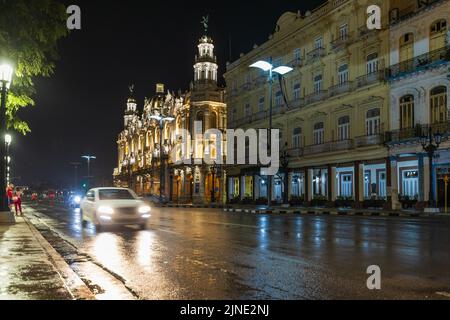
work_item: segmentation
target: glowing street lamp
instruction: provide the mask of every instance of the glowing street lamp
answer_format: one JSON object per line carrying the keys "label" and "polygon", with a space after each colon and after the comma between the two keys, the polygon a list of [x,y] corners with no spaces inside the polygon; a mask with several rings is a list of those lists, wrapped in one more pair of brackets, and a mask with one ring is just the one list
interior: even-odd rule
{"label": "glowing street lamp", "polygon": [[[265,61],[261,60],[254,63],[249,67],[259,69],[265,72],[269,72],[269,133],[268,146],[270,150],[271,138],[271,132],[273,124],[273,74],[276,73],[280,77],[282,77],[292,71],[293,71],[293,68],[286,66],[279,66],[275,68],[272,63],[272,59],[270,57],[270,62]],[[272,178],[268,176],[268,207],[270,207],[272,200],[271,201],[272,195]]]}
{"label": "glowing street lamp", "polygon": [[0,212],[10,212],[7,202],[6,190],[7,176],[7,151],[8,145],[6,141],[6,136],[5,136],[7,128],[6,123],[6,111],[7,93],[10,88],[14,71],[12,66],[6,62],[0,61],[0,86],[1,91],[0,116],[0,133],[5,137],[5,141],[4,146],[0,147],[0,165],[1,169],[0,204]]}

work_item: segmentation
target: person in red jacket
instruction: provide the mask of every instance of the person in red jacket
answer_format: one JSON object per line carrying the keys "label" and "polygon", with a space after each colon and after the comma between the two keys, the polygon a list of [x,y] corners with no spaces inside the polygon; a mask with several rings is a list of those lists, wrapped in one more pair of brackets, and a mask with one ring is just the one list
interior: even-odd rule
{"label": "person in red jacket", "polygon": [[13,202],[13,198],[14,186],[11,182],[6,189],[8,204],[9,208],[11,209]]}
{"label": "person in red jacket", "polygon": [[[18,187],[13,197],[13,200],[15,208],[16,216],[22,216],[23,214],[21,204],[22,189],[21,191]],[[20,215],[19,213],[20,211]]]}

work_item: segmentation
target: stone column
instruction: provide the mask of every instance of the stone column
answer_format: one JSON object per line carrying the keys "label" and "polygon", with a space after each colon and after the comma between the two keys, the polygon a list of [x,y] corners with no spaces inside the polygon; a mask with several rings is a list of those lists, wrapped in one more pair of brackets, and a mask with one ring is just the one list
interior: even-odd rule
{"label": "stone column", "polygon": [[331,193],[331,201],[336,201],[337,195],[337,191],[336,193],[337,188],[337,184],[338,182],[336,178],[336,175],[337,171],[335,166],[334,166],[332,167],[331,168],[331,174],[330,178],[331,190],[330,195]]}
{"label": "stone column", "polygon": [[240,177],[239,189],[240,191],[240,198],[241,200],[245,198],[245,175],[244,175]]}
{"label": "stone column", "polygon": [[312,201],[313,195],[313,188],[312,184],[313,174],[313,169],[309,169],[309,167],[306,171],[306,175],[305,188],[306,198],[305,198],[308,203]]}
{"label": "stone column", "polygon": [[356,161],[354,165],[354,169],[355,191],[355,204],[356,208],[361,208],[364,200],[364,165],[360,161]]}
{"label": "stone column", "polygon": [[421,202],[425,201],[425,179],[424,175],[425,171],[424,166],[424,155],[425,154],[421,153],[417,155],[418,157],[418,161],[419,181],[419,201]]}
{"label": "stone column", "polygon": [[402,208],[398,199],[399,193],[399,188],[398,169],[398,165],[397,161],[395,157],[393,157],[389,160],[391,164],[391,193],[392,209],[394,210],[398,210]]}
{"label": "stone column", "polygon": [[424,201],[429,201],[430,187],[430,178],[431,180],[430,173],[430,162],[428,156],[427,156],[423,158],[423,170],[424,190]]}

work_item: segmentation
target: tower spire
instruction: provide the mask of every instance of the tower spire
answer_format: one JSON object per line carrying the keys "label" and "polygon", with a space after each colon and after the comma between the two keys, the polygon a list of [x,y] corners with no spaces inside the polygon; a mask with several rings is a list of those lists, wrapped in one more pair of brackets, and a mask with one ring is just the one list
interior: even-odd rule
{"label": "tower spire", "polygon": [[124,117],[124,125],[126,128],[131,121],[132,121],[133,117],[137,115],[137,103],[134,97],[134,84],[133,84],[128,87],[129,91],[129,97],[127,101],[127,106]]}
{"label": "tower spire", "polygon": [[201,25],[203,25],[205,34],[200,38],[198,46],[198,55],[196,55],[194,67],[194,86],[200,84],[208,84],[217,85],[217,80],[218,68],[217,61],[216,57],[214,53],[214,46],[212,38],[207,35],[209,26],[209,15],[202,17]]}

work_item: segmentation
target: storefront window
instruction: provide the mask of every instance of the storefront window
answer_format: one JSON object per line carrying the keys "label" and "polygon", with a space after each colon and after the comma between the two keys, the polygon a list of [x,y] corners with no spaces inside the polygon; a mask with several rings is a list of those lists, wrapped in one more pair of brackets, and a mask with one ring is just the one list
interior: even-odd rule
{"label": "storefront window", "polygon": [[419,174],[417,170],[404,170],[402,176],[402,195],[405,196],[412,198],[418,197],[419,191]]}

